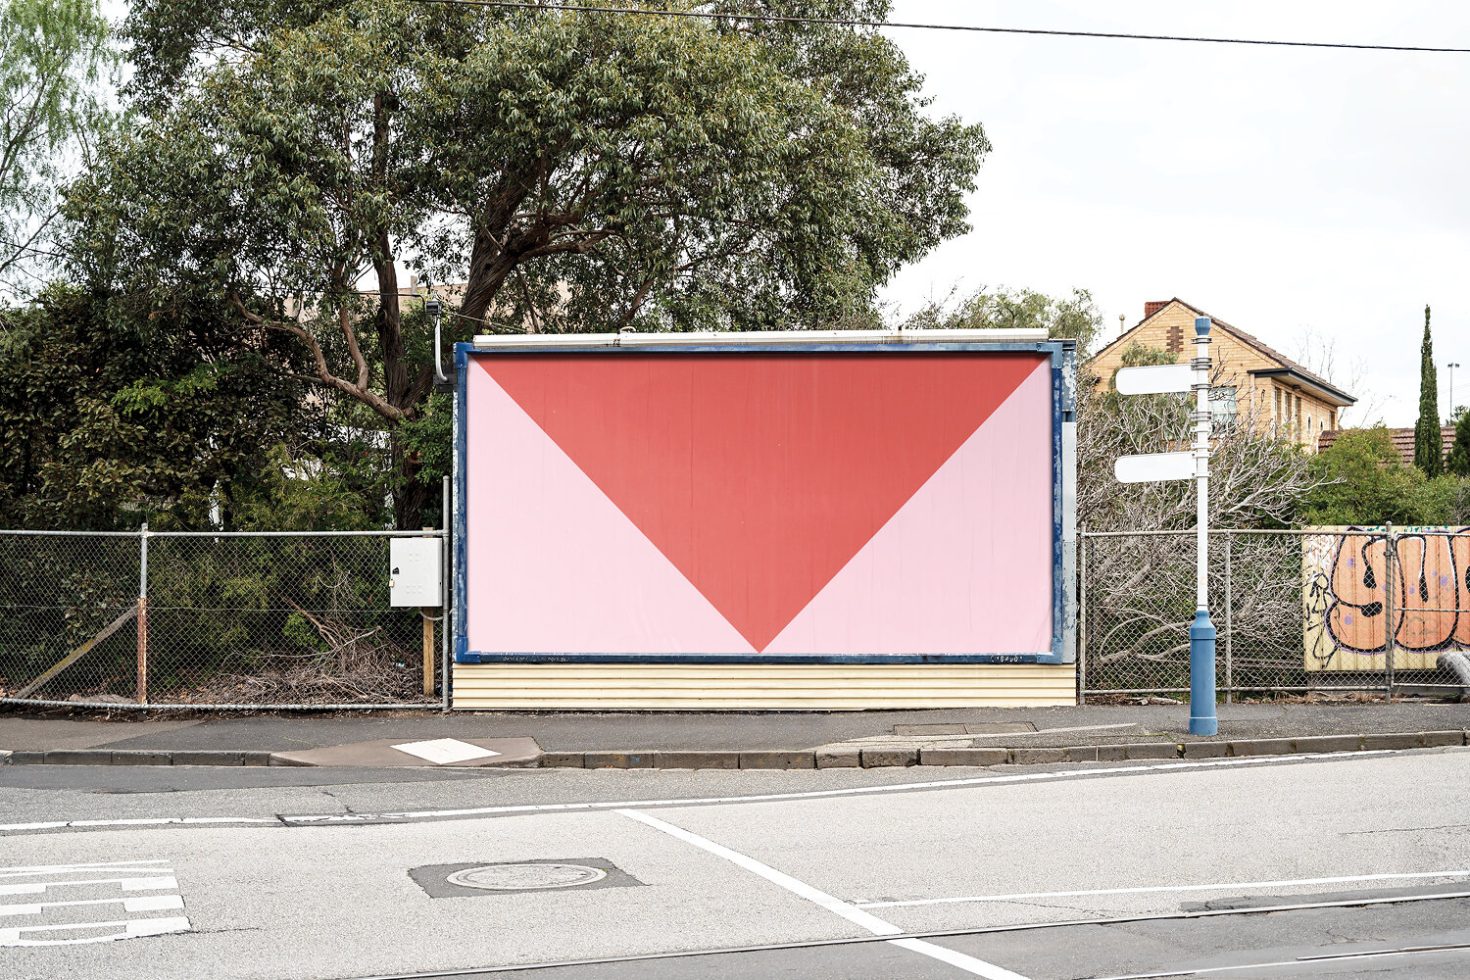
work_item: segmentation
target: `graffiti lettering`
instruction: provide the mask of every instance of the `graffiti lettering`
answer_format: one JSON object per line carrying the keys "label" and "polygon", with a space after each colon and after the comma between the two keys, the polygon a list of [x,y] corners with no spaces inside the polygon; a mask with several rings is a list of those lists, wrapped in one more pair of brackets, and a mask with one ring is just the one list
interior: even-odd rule
{"label": "graffiti lettering", "polygon": [[1470,647],[1470,528],[1410,528],[1396,535],[1392,550],[1383,528],[1345,527],[1306,537],[1303,548],[1306,663],[1307,670],[1383,670],[1385,652],[1392,641],[1398,669],[1433,669],[1438,652]]}

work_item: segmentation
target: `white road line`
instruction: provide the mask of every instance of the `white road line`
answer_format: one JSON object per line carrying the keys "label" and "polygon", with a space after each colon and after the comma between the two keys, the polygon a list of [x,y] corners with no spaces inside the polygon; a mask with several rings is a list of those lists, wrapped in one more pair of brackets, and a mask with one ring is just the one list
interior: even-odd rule
{"label": "white road line", "polygon": [[[837,915],[877,936],[901,935],[904,930],[899,927],[743,854],[652,816],[627,809],[618,809],[617,813],[697,847],[755,874],[820,907]],[[1027,980],[1023,976],[995,965],[920,939],[894,939],[890,944],[940,961],[976,976],[994,980]]]}
{"label": "white road line", "polygon": [[140,818],[52,821],[12,824],[0,824],[0,832],[24,832],[28,831],[79,828],[144,827],[175,825],[229,825],[233,824],[252,825],[279,825],[280,820],[273,818],[235,817],[163,817],[159,818]]}
{"label": "white road line", "polygon": [[[106,905],[110,910],[121,904],[123,913],[146,916],[150,913],[182,913],[185,907],[171,862],[157,861],[99,862],[94,866],[70,865],[0,867],[0,872],[12,877],[48,876],[49,880],[12,881],[0,885],[0,895],[39,895],[43,898],[25,902],[0,904],[0,923],[18,917],[41,917],[53,910],[64,910],[63,915]],[[181,914],[90,922],[41,922],[25,926],[0,925],[0,947],[90,944],[143,936],[189,931],[191,923]],[[81,896],[103,894],[101,898],[79,897],[45,901],[48,890],[62,887],[95,886]],[[118,892],[149,892],[153,894],[129,895]],[[92,877],[74,877],[80,871]]]}
{"label": "white road line", "polygon": [[158,864],[169,864],[161,858],[156,861],[95,861],[90,864],[18,864],[4,868],[4,873],[0,875],[0,879],[11,879],[27,874],[50,874],[54,871],[95,871],[99,868],[139,868],[143,870],[139,865]]}
{"label": "white road line", "polygon": [[987,776],[833,789],[714,797],[508,805],[450,809],[341,814],[283,815],[273,818],[229,817],[181,817],[56,821],[0,825],[0,833],[42,830],[215,824],[311,826],[385,821],[565,812],[576,812],[773,802],[874,795],[900,792],[941,790],[977,786],[1063,781],[1108,776],[1122,776],[1156,772],[1191,771],[1220,768],[1267,767],[1290,763],[1323,760],[1346,762],[1393,754],[1398,750],[1370,750],[1350,753],[1318,753],[1282,756],[1248,757]]}
{"label": "white road line", "polygon": [[0,885],[0,895],[35,894],[44,893],[48,887],[117,883],[124,890],[149,890],[178,889],[177,880],[170,872],[161,876],[149,877],[113,877],[90,879],[72,879],[48,882],[36,882]]}
{"label": "white road line", "polygon": [[75,871],[96,871],[109,868],[135,868],[146,871],[146,866],[167,864],[166,859],[141,861],[107,862],[45,866],[15,866],[3,868],[0,878],[7,878]]}
{"label": "white road line", "polygon": [[[0,947],[75,945],[111,941],[127,938],[182,932],[186,932],[191,928],[187,917],[165,917],[152,919],[60,924],[12,928],[0,928]],[[23,938],[26,933],[46,933],[72,930],[120,927],[125,931],[106,935],[76,939],[34,940]]]}
{"label": "white road line", "polygon": [[39,915],[46,909],[60,907],[85,906],[123,903],[124,911],[131,913],[138,912],[183,909],[183,899],[177,895],[150,895],[145,896],[49,902],[25,904],[0,905],[0,917],[14,915]]}
{"label": "white road line", "polygon": [[1247,882],[1154,886],[1050,892],[1018,893],[1001,895],[933,898],[909,900],[877,901],[861,901],[853,903],[862,908],[916,907],[948,904],[1025,901],[1040,899],[1159,893],[1214,891],[1229,891],[1328,884],[1339,884],[1382,881],[1470,877],[1470,868],[1439,871],[1377,874]]}

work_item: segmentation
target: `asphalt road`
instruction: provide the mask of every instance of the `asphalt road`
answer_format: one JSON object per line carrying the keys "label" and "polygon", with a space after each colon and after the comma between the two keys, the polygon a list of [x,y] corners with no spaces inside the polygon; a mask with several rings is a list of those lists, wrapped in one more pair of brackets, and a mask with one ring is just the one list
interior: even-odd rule
{"label": "asphalt road", "polygon": [[1284,977],[1462,977],[1470,975],[1470,749],[1290,760],[1235,760],[1018,769],[747,772],[234,770],[25,767],[0,768],[0,974],[8,978],[365,978],[421,974],[561,980],[727,977],[879,978]]}

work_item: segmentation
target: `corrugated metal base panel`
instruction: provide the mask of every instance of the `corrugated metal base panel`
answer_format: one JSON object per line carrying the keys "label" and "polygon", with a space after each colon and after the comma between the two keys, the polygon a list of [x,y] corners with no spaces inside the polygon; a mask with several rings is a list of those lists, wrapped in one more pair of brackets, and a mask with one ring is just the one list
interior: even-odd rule
{"label": "corrugated metal base panel", "polygon": [[1022,707],[1069,705],[1075,704],[1076,665],[920,664],[916,665],[660,664],[455,664],[453,676],[453,708],[473,710],[541,709],[622,710],[791,709],[894,709],[1003,706]]}

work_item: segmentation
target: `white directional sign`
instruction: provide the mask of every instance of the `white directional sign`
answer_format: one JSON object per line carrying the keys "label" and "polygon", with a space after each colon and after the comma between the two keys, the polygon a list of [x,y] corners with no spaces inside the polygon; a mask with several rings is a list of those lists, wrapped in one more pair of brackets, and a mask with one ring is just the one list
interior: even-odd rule
{"label": "white directional sign", "polygon": [[1120,457],[1115,461],[1115,478],[1121,482],[1131,483],[1195,479],[1196,475],[1196,461],[1193,451],[1182,451],[1169,453],[1132,455]]}
{"label": "white directional sign", "polygon": [[1136,395],[1189,392],[1193,386],[1192,367],[1186,363],[1122,368],[1116,372],[1115,383],[1118,393],[1124,395]]}

